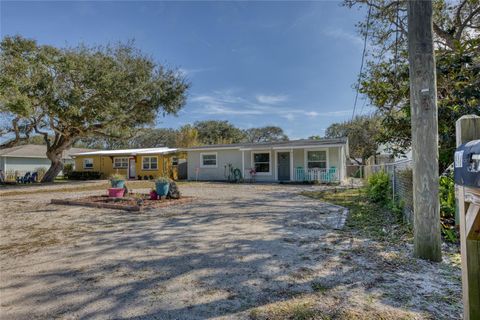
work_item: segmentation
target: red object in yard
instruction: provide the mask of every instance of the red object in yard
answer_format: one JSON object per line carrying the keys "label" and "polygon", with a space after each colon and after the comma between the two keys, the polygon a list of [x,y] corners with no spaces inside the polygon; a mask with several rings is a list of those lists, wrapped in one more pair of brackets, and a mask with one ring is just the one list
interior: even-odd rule
{"label": "red object in yard", "polygon": [[108,193],[109,197],[118,198],[120,198],[124,196],[124,193],[125,189],[123,188],[108,188]]}
{"label": "red object in yard", "polygon": [[156,200],[158,199],[158,195],[157,195],[156,191],[150,191],[150,200]]}

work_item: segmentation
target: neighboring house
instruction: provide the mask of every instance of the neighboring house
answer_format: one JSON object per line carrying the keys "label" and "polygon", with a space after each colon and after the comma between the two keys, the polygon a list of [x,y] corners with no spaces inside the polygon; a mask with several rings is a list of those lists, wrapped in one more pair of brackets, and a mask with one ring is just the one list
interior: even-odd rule
{"label": "neighboring house", "polygon": [[348,141],[345,137],[337,139],[299,140],[281,142],[210,145],[182,149],[187,151],[188,180],[227,180],[231,169],[240,169],[243,178],[269,182],[282,181],[295,181],[316,180],[322,182],[344,181],[346,174],[346,163],[349,156]]}
{"label": "neighboring house", "polygon": [[[0,149],[0,169],[7,174],[16,172],[22,175],[28,171],[32,172],[40,168],[44,168],[48,170],[52,162],[46,156],[47,147],[44,145],[36,145],[28,144],[9,148]],[[70,156],[74,153],[84,152],[92,149],[78,148],[71,148],[63,153],[62,160],[65,164],[69,163],[73,164],[75,160]]]}
{"label": "neighboring house", "polygon": [[128,149],[124,150],[104,150],[78,153],[74,154],[76,171],[94,171],[99,172],[106,178],[113,174],[121,174],[130,179],[135,179],[139,177],[142,179],[151,177],[155,178],[163,176],[169,176],[176,179],[177,167],[181,154],[175,149],[164,147],[159,148]]}

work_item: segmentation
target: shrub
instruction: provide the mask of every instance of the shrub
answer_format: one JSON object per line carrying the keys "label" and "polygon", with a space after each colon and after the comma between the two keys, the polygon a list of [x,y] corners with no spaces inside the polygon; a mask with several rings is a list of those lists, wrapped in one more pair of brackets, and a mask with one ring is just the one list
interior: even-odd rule
{"label": "shrub", "polygon": [[41,181],[43,177],[47,171],[48,170],[44,167],[39,167],[35,169],[35,172],[37,172],[37,181]]}
{"label": "shrub", "polygon": [[72,180],[97,180],[101,178],[101,173],[96,171],[72,171],[68,178]]}
{"label": "shrub", "polygon": [[368,179],[367,194],[371,201],[375,202],[380,203],[382,202],[386,204],[388,203],[391,192],[389,177],[387,173],[383,171],[381,171],[371,175]]}
{"label": "shrub", "polygon": [[162,183],[169,183],[172,181],[167,177],[160,177],[158,178],[157,178],[155,182]]}
{"label": "shrub", "polygon": [[117,174],[113,174],[108,178],[111,180],[125,180],[125,176],[121,174],[115,173]]}
{"label": "shrub", "polygon": [[69,163],[65,164],[64,165],[63,172],[63,176],[68,179],[70,178],[70,174],[74,171],[73,164]]}
{"label": "shrub", "polygon": [[447,219],[455,217],[455,192],[454,179],[450,176],[441,176],[439,180],[439,190],[440,206],[440,210],[442,218],[447,218]]}

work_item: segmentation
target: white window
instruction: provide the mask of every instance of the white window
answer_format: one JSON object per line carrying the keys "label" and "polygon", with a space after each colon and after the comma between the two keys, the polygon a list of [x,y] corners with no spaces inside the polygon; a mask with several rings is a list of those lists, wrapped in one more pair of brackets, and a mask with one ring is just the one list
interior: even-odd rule
{"label": "white window", "polygon": [[85,158],[84,160],[83,158],[83,168],[86,169],[93,169],[93,159],[89,158]]}
{"label": "white window", "polygon": [[312,169],[326,169],[327,167],[327,155],[326,151],[307,151],[307,168]]}
{"label": "white window", "polygon": [[216,168],[217,166],[217,154],[216,152],[214,153],[201,153],[200,156],[200,166],[203,168]]}
{"label": "white window", "polygon": [[253,152],[252,154],[254,167],[257,175],[259,174],[262,175],[262,174],[266,175],[271,174],[271,156],[270,152]]}
{"label": "white window", "polygon": [[147,156],[142,158],[142,166],[143,170],[157,170],[158,168],[158,158],[155,156]]}
{"label": "white window", "polygon": [[114,157],[113,168],[117,169],[124,168],[128,168],[128,157],[116,157],[115,159]]}

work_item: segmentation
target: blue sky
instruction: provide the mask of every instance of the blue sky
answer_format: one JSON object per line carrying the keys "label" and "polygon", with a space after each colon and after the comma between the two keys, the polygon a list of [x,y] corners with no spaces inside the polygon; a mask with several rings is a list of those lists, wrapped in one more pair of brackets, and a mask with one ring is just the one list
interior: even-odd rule
{"label": "blue sky", "polygon": [[[322,135],[329,124],[351,118],[355,93],[353,86],[358,74],[363,42],[355,29],[355,24],[366,16],[363,10],[349,9],[334,1],[300,2],[123,2],[97,2],[75,1],[52,2],[0,1],[1,36],[17,34],[36,39],[39,43],[60,46],[74,46],[81,42],[93,45],[134,39],[136,46],[159,62],[180,69],[192,83],[187,104],[177,117],[170,116],[159,118],[157,127],[177,127],[194,121],[211,119],[228,120],[241,128],[275,125],[281,126],[291,138],[305,138],[311,135]],[[364,103],[360,99],[358,109]]]}

